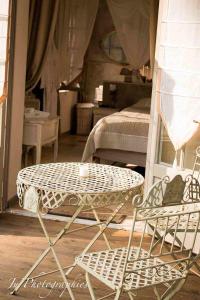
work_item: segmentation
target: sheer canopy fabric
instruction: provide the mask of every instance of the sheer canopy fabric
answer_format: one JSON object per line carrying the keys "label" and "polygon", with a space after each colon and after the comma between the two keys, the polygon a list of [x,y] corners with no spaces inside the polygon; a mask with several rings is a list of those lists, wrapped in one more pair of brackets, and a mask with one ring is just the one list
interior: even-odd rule
{"label": "sheer canopy fabric", "polygon": [[68,15],[67,19],[68,21],[66,29],[65,27],[66,35],[67,50],[66,55],[66,65],[67,75],[66,79],[67,83],[71,82],[74,79],[79,75],[82,70],[84,58],[86,51],[87,50],[92,33],[95,21],[98,8],[99,0],[67,0],[67,7]]}
{"label": "sheer canopy fabric", "polygon": [[50,42],[46,61],[42,73],[41,87],[43,87],[45,91],[45,110],[50,112],[51,116],[55,116],[57,113],[57,90],[62,81],[69,83],[77,77],[80,73],[82,71],[84,58],[92,33],[98,7],[99,0],[60,0],[58,17],[55,28],[54,38]]}
{"label": "sheer canopy fabric", "polygon": [[138,69],[144,65],[148,61],[150,57],[149,26],[150,4],[150,0],[107,0],[108,6],[110,10],[113,20],[120,42],[128,61],[133,69]]}
{"label": "sheer canopy fabric", "polygon": [[3,0],[5,1],[1,1],[0,8],[0,103],[1,103],[6,99],[7,95],[7,65],[8,51],[7,47],[8,27],[9,4],[9,0]]}
{"label": "sheer canopy fabric", "polygon": [[176,151],[189,141],[198,128],[198,125],[192,121],[200,119],[200,75],[199,71],[200,61],[196,58],[200,56],[200,11],[199,0],[167,0],[164,9],[165,15],[163,16],[161,28],[161,43],[159,51],[158,66],[158,78],[157,93],[159,101],[160,114],[167,130],[170,139]]}
{"label": "sheer canopy fabric", "polygon": [[47,55],[42,71],[41,76],[41,87],[44,88],[44,99],[45,97],[44,105],[44,109],[50,113],[52,117],[57,115],[57,90],[59,87],[60,83],[66,79],[67,74],[65,61],[66,61],[67,44],[66,41],[66,33],[65,29],[67,26],[68,9],[66,0],[59,0],[58,17],[56,22],[55,27],[54,35],[49,44]]}

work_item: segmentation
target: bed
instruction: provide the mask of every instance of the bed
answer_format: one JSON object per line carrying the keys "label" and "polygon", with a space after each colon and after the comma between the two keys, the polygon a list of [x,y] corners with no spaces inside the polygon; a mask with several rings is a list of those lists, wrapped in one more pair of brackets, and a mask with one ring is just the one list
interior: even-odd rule
{"label": "bed", "polygon": [[82,159],[85,162],[94,160],[107,160],[113,162],[117,162],[128,163],[143,167],[145,168],[148,137],[148,133],[150,118],[150,98],[142,98],[137,103],[111,115],[104,117],[103,119],[99,120],[92,130],[87,140]]}

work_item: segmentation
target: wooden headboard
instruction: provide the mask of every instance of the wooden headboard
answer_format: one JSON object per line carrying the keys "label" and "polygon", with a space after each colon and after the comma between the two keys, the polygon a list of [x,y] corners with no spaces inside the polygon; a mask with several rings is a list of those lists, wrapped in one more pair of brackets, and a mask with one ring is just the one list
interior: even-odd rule
{"label": "wooden headboard", "polygon": [[[103,84],[103,106],[122,109],[131,105],[135,103],[140,99],[143,98],[147,98],[151,97],[152,87],[153,86],[149,83],[144,84],[142,83],[134,83],[122,82],[108,81],[104,81]],[[113,87],[117,87],[116,88],[113,92]]]}

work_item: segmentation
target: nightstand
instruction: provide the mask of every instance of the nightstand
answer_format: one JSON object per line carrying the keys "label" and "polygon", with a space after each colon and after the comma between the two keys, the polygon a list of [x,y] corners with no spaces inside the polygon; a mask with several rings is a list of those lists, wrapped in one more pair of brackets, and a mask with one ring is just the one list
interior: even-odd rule
{"label": "nightstand", "polygon": [[57,159],[58,149],[58,135],[59,117],[54,117],[56,118],[33,118],[25,119],[24,124],[23,143],[26,147],[25,158],[25,165],[27,165],[28,159],[28,151],[33,147],[37,148],[36,149],[36,164],[40,164],[41,162],[41,152],[42,146],[51,143],[55,144],[54,145],[54,161],[58,160]]}

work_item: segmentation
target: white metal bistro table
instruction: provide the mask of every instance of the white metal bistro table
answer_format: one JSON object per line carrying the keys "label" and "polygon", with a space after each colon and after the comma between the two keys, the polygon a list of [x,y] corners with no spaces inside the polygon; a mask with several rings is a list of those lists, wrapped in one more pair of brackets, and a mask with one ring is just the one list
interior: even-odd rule
{"label": "white metal bistro table", "polygon": [[[17,191],[20,203],[23,208],[36,213],[38,217],[45,236],[48,242],[48,246],[39,257],[34,264],[21,281],[15,288],[11,294],[15,294],[33,272],[51,250],[54,257],[57,269],[50,272],[40,274],[31,278],[35,278],[56,272],[60,272],[71,299],[75,299],[73,293],[69,284],[67,276],[75,266],[75,264],[62,268],[54,248],[56,244],[64,235],[94,226],[98,226],[98,231],[87,246],[86,246],[81,254],[85,253],[91,248],[98,238],[102,235],[107,245],[108,249],[112,249],[106,235],[105,231],[108,226],[127,201],[132,201],[136,189],[142,185],[144,180],[142,176],[136,172],[128,169],[106,165],[81,163],[51,163],[47,164],[36,165],[22,169],[18,174],[17,181]],[[57,235],[54,239],[50,237],[43,220],[42,216],[50,210],[60,207],[63,203],[76,206],[75,212],[69,221]],[[96,220],[95,224],[81,227],[76,229],[69,229],[75,220],[82,211],[92,211]],[[116,208],[105,221],[100,221],[98,214],[98,208],[106,207],[114,204]]]}

